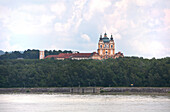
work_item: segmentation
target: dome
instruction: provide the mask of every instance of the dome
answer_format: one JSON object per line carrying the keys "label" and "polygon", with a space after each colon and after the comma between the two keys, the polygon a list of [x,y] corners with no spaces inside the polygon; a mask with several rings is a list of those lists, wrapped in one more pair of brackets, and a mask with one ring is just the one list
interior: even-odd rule
{"label": "dome", "polygon": [[110,41],[108,37],[105,37],[102,39],[104,43],[108,43]]}
{"label": "dome", "polygon": [[108,43],[110,41],[109,38],[108,39],[106,32],[104,35],[104,39],[103,37],[102,39],[104,43]]}

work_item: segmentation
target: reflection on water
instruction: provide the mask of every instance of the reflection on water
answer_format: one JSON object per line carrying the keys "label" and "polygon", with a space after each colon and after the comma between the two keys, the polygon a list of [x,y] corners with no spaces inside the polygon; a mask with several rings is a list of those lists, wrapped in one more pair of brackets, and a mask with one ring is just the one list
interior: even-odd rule
{"label": "reflection on water", "polygon": [[140,95],[81,95],[61,94],[0,94],[0,112],[170,112],[170,97],[166,96],[160,96]]}

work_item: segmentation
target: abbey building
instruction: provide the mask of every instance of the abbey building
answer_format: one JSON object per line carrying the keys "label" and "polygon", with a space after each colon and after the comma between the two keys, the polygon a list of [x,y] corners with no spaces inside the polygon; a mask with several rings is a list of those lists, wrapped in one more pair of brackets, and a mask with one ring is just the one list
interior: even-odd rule
{"label": "abbey building", "polygon": [[98,55],[99,55],[101,59],[114,58],[115,52],[115,44],[112,36],[112,34],[110,39],[108,38],[106,33],[105,32],[103,39],[101,34],[100,37],[98,44],[98,48],[97,52],[98,50]]}
{"label": "abbey building", "polygon": [[112,34],[110,38],[108,37],[107,36],[106,32],[102,38],[102,35],[100,35],[99,41],[98,44],[97,54],[96,52],[90,53],[61,53],[58,55],[49,55],[45,57],[45,55],[44,51],[40,51],[39,58],[40,59],[52,58],[60,60],[69,59],[74,59],[78,60],[87,59],[97,59],[99,60],[111,58],[116,59],[114,58],[124,57],[123,53],[120,52],[116,53],[115,52],[115,44]]}

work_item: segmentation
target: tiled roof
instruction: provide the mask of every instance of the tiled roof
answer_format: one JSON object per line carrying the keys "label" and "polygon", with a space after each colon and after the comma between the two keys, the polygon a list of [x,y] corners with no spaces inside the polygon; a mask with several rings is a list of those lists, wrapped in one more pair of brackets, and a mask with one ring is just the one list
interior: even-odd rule
{"label": "tiled roof", "polygon": [[73,53],[59,53],[61,54],[57,55],[57,58],[68,58],[73,55],[71,54]]}
{"label": "tiled roof", "polygon": [[45,57],[45,59],[48,58],[55,58],[59,55],[49,55]]}
{"label": "tiled roof", "polygon": [[88,58],[92,56],[94,54],[96,54],[96,52],[92,53],[61,53],[58,55],[49,55],[44,58],[65,58],[63,59],[72,58],[82,58],[80,57],[84,58]]}
{"label": "tiled roof", "polygon": [[89,58],[92,54],[93,53],[76,53],[71,56],[73,57],[85,57]]}

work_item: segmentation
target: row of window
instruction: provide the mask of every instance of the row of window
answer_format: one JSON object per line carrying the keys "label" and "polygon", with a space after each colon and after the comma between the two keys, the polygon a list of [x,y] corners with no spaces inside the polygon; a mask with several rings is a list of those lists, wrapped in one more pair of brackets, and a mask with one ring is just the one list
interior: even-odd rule
{"label": "row of window", "polygon": [[[106,49],[105,54],[108,55],[108,51]],[[100,54],[103,54],[103,52],[104,51],[100,50]],[[111,50],[110,54],[112,55],[113,54],[113,50]]]}
{"label": "row of window", "polygon": [[[105,44],[104,47],[105,48],[109,48],[109,45]],[[100,45],[100,48],[102,48],[102,45]],[[111,48],[113,48],[113,45],[111,45]]]}

